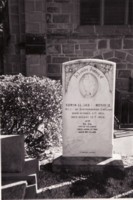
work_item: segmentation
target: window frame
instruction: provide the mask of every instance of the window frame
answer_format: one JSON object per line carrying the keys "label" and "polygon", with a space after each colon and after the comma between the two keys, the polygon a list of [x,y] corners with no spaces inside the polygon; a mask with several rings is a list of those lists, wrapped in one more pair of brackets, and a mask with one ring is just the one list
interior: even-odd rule
{"label": "window frame", "polygon": [[[127,25],[133,25],[133,22],[130,24],[129,19],[129,1],[131,0],[125,0],[125,10],[124,23],[122,24],[105,24],[104,18],[105,14],[104,9],[105,11],[105,1],[107,0],[100,0],[100,21],[99,25],[102,26],[108,26],[121,25],[119,26]],[[80,2],[80,11],[79,9],[80,16],[79,20],[80,26],[89,26],[93,25],[91,26],[96,25],[97,27],[97,24],[88,24],[90,23],[86,24],[83,24],[81,21],[81,1],[83,0],[79,0]]]}

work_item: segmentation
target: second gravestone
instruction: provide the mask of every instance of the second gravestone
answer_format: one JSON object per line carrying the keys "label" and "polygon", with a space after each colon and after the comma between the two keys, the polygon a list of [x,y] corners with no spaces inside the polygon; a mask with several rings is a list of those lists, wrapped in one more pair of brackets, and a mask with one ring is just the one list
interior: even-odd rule
{"label": "second gravestone", "polygon": [[[55,165],[84,165],[89,164],[90,160],[93,164],[103,160],[103,158],[112,158],[113,154],[113,136],[114,114],[114,105],[115,83],[115,77],[116,65],[115,63],[103,60],[89,59],[82,59],[63,63],[63,157],[62,157],[54,162]],[[98,158],[95,161],[91,158]]]}

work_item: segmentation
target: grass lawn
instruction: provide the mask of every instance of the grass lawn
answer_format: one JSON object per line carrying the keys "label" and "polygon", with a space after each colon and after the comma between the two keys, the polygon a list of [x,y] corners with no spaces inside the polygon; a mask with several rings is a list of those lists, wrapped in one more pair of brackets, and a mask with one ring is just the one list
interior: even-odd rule
{"label": "grass lawn", "polygon": [[[99,173],[89,173],[86,175],[76,175],[64,173],[58,173],[52,172],[52,165],[51,163],[47,164],[42,163],[41,170],[39,173],[38,180],[38,193],[36,197],[36,199],[44,199],[49,198],[53,199],[60,198],[60,199],[65,198],[110,198],[120,194],[129,192],[129,191],[133,190],[133,161],[133,156],[124,156],[123,159],[124,165],[126,166],[124,172],[123,171],[119,171],[104,173],[105,174]],[[132,193],[125,196],[124,194],[124,198],[129,197],[133,198],[133,191],[132,192]],[[59,148],[58,151],[59,153]]]}

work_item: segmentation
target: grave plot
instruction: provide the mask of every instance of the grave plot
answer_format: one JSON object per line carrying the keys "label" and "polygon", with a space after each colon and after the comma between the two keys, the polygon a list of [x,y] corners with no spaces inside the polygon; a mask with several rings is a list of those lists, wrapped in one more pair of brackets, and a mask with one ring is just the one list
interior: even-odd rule
{"label": "grave plot", "polygon": [[86,172],[90,170],[103,170],[105,167],[117,165],[123,168],[122,161],[120,155],[113,155],[113,137],[114,115],[114,107],[115,85],[115,76],[116,66],[114,62],[107,61],[103,60],[91,59],[81,59],[64,63],[62,68],[63,90],[63,155],[55,160],[53,163],[53,170],[58,171],[63,170],[77,172]]}

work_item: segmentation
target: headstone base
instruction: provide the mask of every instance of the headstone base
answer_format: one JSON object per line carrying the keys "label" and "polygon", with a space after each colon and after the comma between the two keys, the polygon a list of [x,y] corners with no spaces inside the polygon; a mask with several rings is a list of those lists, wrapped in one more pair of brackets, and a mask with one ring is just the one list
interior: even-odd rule
{"label": "headstone base", "polygon": [[124,166],[120,155],[118,154],[112,154],[114,155],[110,158],[102,157],[65,157],[61,156],[54,160],[53,163],[53,171],[56,172],[62,172],[84,174],[91,172],[105,172],[105,173],[109,171],[109,172],[113,172],[116,173],[119,171],[124,171]]}

